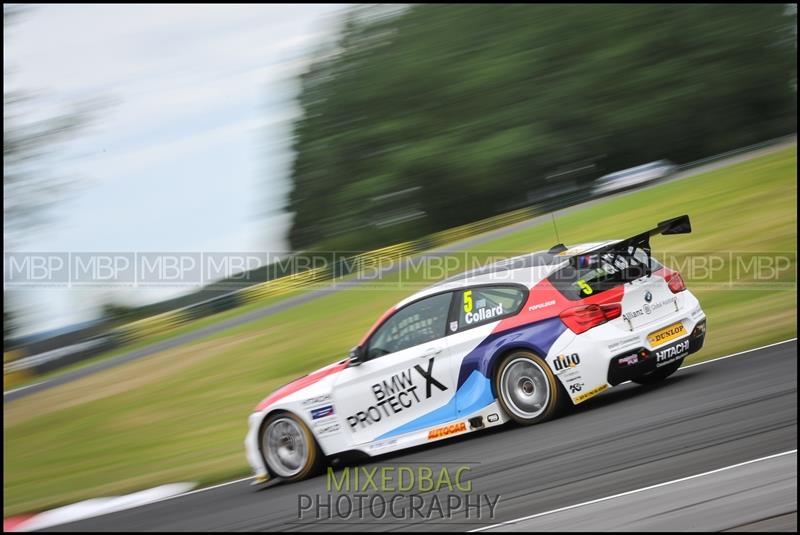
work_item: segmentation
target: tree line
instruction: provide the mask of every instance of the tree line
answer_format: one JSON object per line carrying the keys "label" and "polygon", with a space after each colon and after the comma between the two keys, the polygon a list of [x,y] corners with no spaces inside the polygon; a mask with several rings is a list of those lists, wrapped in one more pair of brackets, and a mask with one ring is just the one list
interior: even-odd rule
{"label": "tree line", "polygon": [[539,201],[568,188],[586,189],[600,175],[661,158],[685,162],[796,131],[796,12],[783,5],[426,5],[402,8],[358,7],[344,14],[337,37],[319,48],[300,80],[302,116],[294,123],[292,187],[287,209],[295,215],[289,237],[293,249],[365,249],[412,238]]}

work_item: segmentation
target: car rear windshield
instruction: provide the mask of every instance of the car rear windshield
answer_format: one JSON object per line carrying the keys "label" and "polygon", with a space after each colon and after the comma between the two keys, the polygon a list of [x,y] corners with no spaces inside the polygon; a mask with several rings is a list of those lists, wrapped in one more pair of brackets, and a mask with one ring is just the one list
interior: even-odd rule
{"label": "car rear windshield", "polygon": [[[582,254],[573,258],[569,264],[552,274],[548,279],[564,296],[571,300],[577,300],[606,291],[622,284],[641,278],[647,274],[647,253],[641,248],[628,247],[624,250],[611,252]],[[651,257],[650,262],[650,272],[662,268],[661,264]]]}

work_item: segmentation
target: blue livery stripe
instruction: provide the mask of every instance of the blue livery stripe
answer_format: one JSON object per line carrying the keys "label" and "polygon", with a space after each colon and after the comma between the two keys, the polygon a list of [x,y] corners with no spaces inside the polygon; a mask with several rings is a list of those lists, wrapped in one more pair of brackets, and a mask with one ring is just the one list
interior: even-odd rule
{"label": "blue livery stripe", "polygon": [[473,413],[487,406],[495,400],[489,375],[496,358],[508,348],[515,347],[528,349],[542,356],[546,356],[555,341],[567,329],[560,318],[556,317],[497,333],[493,333],[484,340],[463,359],[459,372],[458,386],[455,394],[445,405],[396,428],[376,438],[375,441],[443,424]]}
{"label": "blue livery stripe", "polygon": [[497,333],[492,333],[463,359],[459,374],[458,385],[459,389],[472,374],[476,370],[488,378],[496,358],[508,348],[515,347],[526,348],[545,358],[551,347],[566,328],[560,318],[556,317]]}
{"label": "blue livery stripe", "polygon": [[379,440],[439,425],[452,421],[462,415],[467,415],[480,410],[494,401],[494,397],[491,390],[490,380],[479,372],[475,371],[446,405],[380,436],[375,440]]}

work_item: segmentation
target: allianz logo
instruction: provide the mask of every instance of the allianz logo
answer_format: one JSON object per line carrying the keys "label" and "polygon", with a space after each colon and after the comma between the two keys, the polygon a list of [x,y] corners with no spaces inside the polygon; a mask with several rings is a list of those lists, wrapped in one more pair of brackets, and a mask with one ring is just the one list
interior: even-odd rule
{"label": "allianz logo", "polygon": [[653,304],[649,304],[645,303],[641,308],[628,312],[624,313],[623,317],[628,320],[650,314],[658,310],[667,305],[671,304],[677,308],[677,297],[672,297]]}

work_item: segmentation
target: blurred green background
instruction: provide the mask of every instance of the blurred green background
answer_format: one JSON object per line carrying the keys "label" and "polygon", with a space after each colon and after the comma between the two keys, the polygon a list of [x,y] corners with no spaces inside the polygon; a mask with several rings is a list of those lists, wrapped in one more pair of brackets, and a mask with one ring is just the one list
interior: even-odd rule
{"label": "blurred green background", "polygon": [[[299,81],[298,104],[302,114],[293,124],[291,190],[285,210],[294,214],[289,236],[292,251],[364,251],[410,240],[524,207],[540,215],[590,199],[593,181],[607,173],[665,158],[681,165],[796,132],[796,8],[778,4],[729,5],[466,5],[360,6],[345,11],[337,35],[320,43]],[[186,480],[208,483],[248,474],[242,443],[250,410],[267,393],[297,376],[342,357],[381,312],[431,279],[398,271],[404,284],[353,287],[166,351],[4,404],[4,515],[40,510],[90,497],[127,492],[162,483]],[[693,360],[710,358],[796,336],[797,202],[796,143],[757,158],[561,212],[557,222],[561,242],[572,243],[629,236],[669,217],[689,213],[695,230],[691,235],[654,237],[654,253],[680,263],[685,258],[720,256],[723,268],[708,277],[684,271],[688,286],[698,295],[709,318],[707,345]],[[551,247],[556,242],[550,220],[469,248],[473,258],[505,257]],[[107,358],[305,293],[298,289],[200,319],[170,332],[156,334],[97,357]],[[104,329],[218,295],[205,288],[193,294],[134,309],[107,307]],[[769,280],[758,280],[751,271],[731,271],[733,258],[788,258],[788,266]],[[8,143],[3,147],[23,160],[29,155]],[[28,148],[42,149],[35,138]]]}
{"label": "blurred green background", "polygon": [[[24,398],[4,406],[5,470],[4,515],[36,510],[95,496],[122,493],[162,483],[187,480],[207,483],[248,474],[242,443],[248,415],[257,402],[273,389],[302,374],[343,357],[384,309],[413,292],[422,280],[419,276],[380,288],[350,288],[181,347]],[[655,256],[700,254],[758,253],[791,258],[791,263],[772,284],[748,285],[749,279],[729,280],[727,263],[716,278],[695,280],[687,275],[687,286],[697,294],[708,316],[709,331],[705,348],[691,360],[710,358],[796,336],[796,229],[797,175],[796,146],[737,164],[608,200],[559,217],[558,230],[565,244],[629,235],[674,214],[689,213],[695,230],[689,235],[655,237],[653,243]],[[555,242],[550,221],[495,239],[468,251],[477,259],[517,254],[550,247]]]}
{"label": "blurred green background", "polygon": [[663,158],[684,163],[796,131],[796,72],[795,19],[787,5],[482,5],[416,5],[390,17],[385,6],[355,10],[346,17],[340,37],[319,51],[303,79],[299,100],[304,116],[295,123],[293,185],[289,208],[295,214],[289,238],[294,249],[369,249],[472,221],[527,204],[543,204],[548,199],[585,193],[592,180],[607,173]]}

